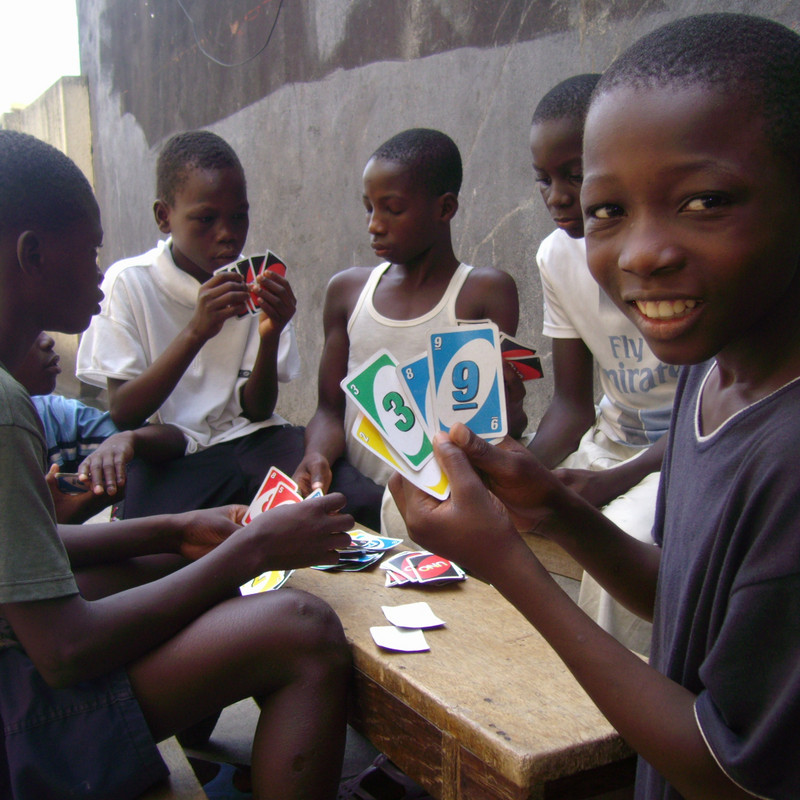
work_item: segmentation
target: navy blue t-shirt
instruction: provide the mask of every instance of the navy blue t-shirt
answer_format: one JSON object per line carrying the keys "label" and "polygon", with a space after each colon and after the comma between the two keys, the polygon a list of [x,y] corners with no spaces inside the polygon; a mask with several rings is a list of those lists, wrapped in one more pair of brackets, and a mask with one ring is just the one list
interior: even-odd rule
{"label": "navy blue t-shirt", "polygon": [[[663,547],[656,604],[651,662],[656,669],[697,695],[695,713],[700,730],[716,760],[733,781],[758,797],[800,799],[800,378],[730,418],[716,431],[702,432],[698,405],[711,363],[685,369],[678,386],[669,443],[663,466],[653,537]],[[680,798],[648,764],[640,762],[636,798]]]}

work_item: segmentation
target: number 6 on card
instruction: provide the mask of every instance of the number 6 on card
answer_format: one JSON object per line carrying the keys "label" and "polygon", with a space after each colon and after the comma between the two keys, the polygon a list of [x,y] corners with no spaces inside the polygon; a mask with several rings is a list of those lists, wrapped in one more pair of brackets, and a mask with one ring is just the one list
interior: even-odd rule
{"label": "number 6 on card", "polygon": [[433,452],[431,442],[420,419],[414,410],[396,373],[397,363],[386,349],[381,349],[342,381],[340,385],[347,396],[373,423],[406,463],[415,471],[419,470],[432,458]]}
{"label": "number 6 on card", "polygon": [[462,422],[481,438],[494,439],[507,434],[507,419],[498,328],[494,324],[466,326],[444,330],[430,335],[429,359],[434,409],[440,430],[447,432],[455,422]]}

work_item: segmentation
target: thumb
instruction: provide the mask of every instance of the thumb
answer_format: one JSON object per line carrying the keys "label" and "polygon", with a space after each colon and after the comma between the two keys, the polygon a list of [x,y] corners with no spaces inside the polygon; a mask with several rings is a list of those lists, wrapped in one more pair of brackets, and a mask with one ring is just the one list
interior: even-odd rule
{"label": "thumb", "polygon": [[455,423],[450,431],[450,440],[462,451],[474,468],[490,474],[501,464],[504,459],[498,448],[476,435],[467,427],[461,423]]}
{"label": "thumb", "polygon": [[[438,433],[434,439],[434,450],[437,460],[445,473],[451,486],[451,491],[454,496],[463,496],[468,493],[475,492],[479,485],[482,490],[483,485],[472,464],[470,455],[471,443],[467,442],[463,448],[459,442],[460,431],[456,431],[455,442],[453,438],[453,429],[449,436]],[[468,435],[472,436],[471,432],[462,425]]]}

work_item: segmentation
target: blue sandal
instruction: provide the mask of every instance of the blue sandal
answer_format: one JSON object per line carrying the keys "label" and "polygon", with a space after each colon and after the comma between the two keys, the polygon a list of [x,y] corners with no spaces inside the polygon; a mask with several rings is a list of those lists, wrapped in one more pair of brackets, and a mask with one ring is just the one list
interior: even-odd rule
{"label": "blue sandal", "polygon": [[253,796],[252,792],[243,792],[234,785],[233,779],[237,769],[236,765],[221,762],[219,771],[213,779],[202,787],[209,800],[252,800]]}

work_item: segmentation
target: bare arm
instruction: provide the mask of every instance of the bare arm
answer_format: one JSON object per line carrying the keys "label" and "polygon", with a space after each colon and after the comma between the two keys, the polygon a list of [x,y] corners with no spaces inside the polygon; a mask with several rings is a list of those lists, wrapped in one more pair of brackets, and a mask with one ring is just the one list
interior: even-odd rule
{"label": "bare arm", "polygon": [[556,339],[552,340],[554,391],[553,397],[539,424],[535,437],[529,445],[529,449],[545,466],[552,468],[568,455],[576,450],[582,436],[594,422],[595,414],[593,395],[593,355],[581,339]]}
{"label": "bare arm", "polygon": [[254,291],[259,297],[261,312],[259,316],[259,328],[260,344],[253,369],[241,392],[241,403],[244,416],[253,421],[268,419],[273,413],[278,397],[278,370],[277,361],[281,334],[295,313],[296,307],[296,300],[290,285],[286,279],[267,270],[259,279]]}
{"label": "bare arm", "polygon": [[223,273],[212,277],[200,287],[196,310],[189,324],[152,363],[139,375],[128,380],[108,379],[109,405],[113,421],[121,430],[139,427],[158,410],[173,390],[199,351],[208,340],[219,333],[224,323],[243,309],[247,294],[243,278],[237,273]]}
{"label": "bare arm", "polygon": [[[115,540],[106,545],[106,556],[114,560],[124,553],[177,552],[198,560],[164,578],[91,602],[77,595],[42,601],[3,604],[2,611],[37,668],[52,686],[63,686],[98,675],[127,664],[175,634],[207,609],[233,594],[243,582],[270,568],[290,568],[335,562],[339,555],[334,550],[348,545],[349,537],[341,532],[352,527],[353,517],[336,513],[344,503],[343,495],[333,494],[326,497],[277,508],[261,515],[245,528],[240,527],[225,509],[213,509],[173,518],[158,518],[127,529],[121,522],[108,525]],[[77,556],[75,539],[65,530],[65,541],[71,556]],[[239,518],[244,507],[236,507]]]}
{"label": "bare arm", "polygon": [[[411,486],[397,474],[389,484],[416,542],[459,563],[491,582],[544,636],[619,733],[687,798],[750,798],[727,778],[708,751],[694,718],[695,695],[657,672],[592,622],[555,583],[518,535],[504,507],[482,484],[466,456],[482,471],[487,470],[493,491],[498,488],[497,473],[501,473],[509,494],[519,501],[527,484],[531,511],[534,505],[549,504],[551,512],[561,517],[562,539],[613,540],[618,537],[609,523],[587,528],[591,519],[602,516],[578,498],[565,498],[566,491],[540,465],[539,483],[530,488],[535,469],[522,476],[514,471],[532,457],[519,447],[510,454],[499,451],[488,457],[478,443],[458,432],[455,438],[466,445],[466,452],[439,435],[435,450],[451,482],[452,496],[442,504]],[[501,464],[508,460],[516,461],[515,470]],[[524,504],[514,502],[517,512],[524,510]],[[565,532],[572,527],[581,534]],[[612,549],[620,552],[619,542]]]}
{"label": "bare arm", "polygon": [[317,486],[326,492],[332,477],[331,466],[345,451],[346,441],[344,428],[345,398],[339,384],[346,377],[349,352],[349,337],[347,331],[347,323],[354,304],[369,274],[369,270],[355,268],[339,273],[332,278],[327,289],[323,314],[324,342],[318,372],[318,405],[305,430],[305,454],[293,477],[305,495]]}

